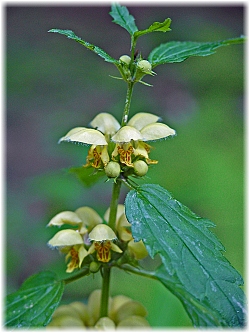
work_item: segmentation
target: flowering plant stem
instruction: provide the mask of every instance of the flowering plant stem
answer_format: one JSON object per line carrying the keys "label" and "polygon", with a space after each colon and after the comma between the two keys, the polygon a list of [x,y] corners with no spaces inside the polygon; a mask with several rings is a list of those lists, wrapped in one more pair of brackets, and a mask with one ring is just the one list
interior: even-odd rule
{"label": "flowering plant stem", "polygon": [[[102,291],[100,311],[100,318],[108,316],[108,305],[109,295],[110,277],[111,267],[103,267],[102,274]],[[113,185],[112,196],[110,206],[110,211],[108,224],[115,232],[115,225],[119,198],[122,181],[118,179]],[[128,82],[128,86],[127,91],[125,103],[121,126],[125,126],[127,122],[129,113],[132,96],[133,90],[134,82]]]}
{"label": "flowering plant stem", "polygon": [[[109,292],[110,278],[110,274],[111,268],[105,266],[102,271],[102,279],[103,277],[102,286],[102,291],[100,311],[100,317],[104,317],[108,316],[108,308]],[[115,231],[115,224],[116,220],[117,210],[121,186],[121,181],[117,180],[113,185],[112,196],[110,206],[110,212],[108,225]],[[126,96],[124,109],[121,126],[125,126],[127,123],[130,107],[132,97],[134,82],[128,82],[128,84]]]}
{"label": "flowering plant stem", "polygon": [[128,85],[126,97],[124,110],[122,120],[121,126],[125,126],[127,124],[128,118],[130,108],[131,100],[133,91],[134,83],[136,82],[128,82]]}
{"label": "flowering plant stem", "polygon": [[115,226],[117,210],[118,203],[120,192],[121,185],[121,181],[117,179],[117,180],[113,185],[112,196],[110,206],[109,222],[108,223],[109,227],[115,230]]}
{"label": "flowering plant stem", "polygon": [[[102,294],[101,299],[100,314],[100,318],[103,317],[107,317],[108,315],[108,304],[109,296],[110,276],[111,268],[109,267],[103,267],[102,274]],[[109,223],[108,223],[110,227],[114,230],[115,230],[115,225],[117,210],[118,203],[120,192],[121,185],[121,181],[117,180],[115,183],[114,181],[112,195],[110,206]]]}
{"label": "flowering plant stem", "polygon": [[103,281],[102,282],[102,292],[101,299],[100,314],[100,318],[109,316],[108,315],[108,307],[109,295],[110,277],[111,268],[109,267],[103,267],[102,274]]}

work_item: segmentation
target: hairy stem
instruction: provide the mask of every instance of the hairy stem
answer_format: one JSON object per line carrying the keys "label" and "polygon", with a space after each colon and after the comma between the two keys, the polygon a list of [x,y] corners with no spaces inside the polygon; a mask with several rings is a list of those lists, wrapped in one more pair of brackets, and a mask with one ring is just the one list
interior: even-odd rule
{"label": "hairy stem", "polygon": [[133,90],[134,82],[129,82],[128,85],[126,97],[124,111],[123,113],[121,126],[125,126],[127,124],[130,108],[131,101]]}
{"label": "hairy stem", "polygon": [[[109,294],[110,278],[110,274],[111,268],[109,267],[103,267],[102,274],[102,292],[101,301],[100,314],[100,318],[103,317],[108,316],[108,310]],[[120,192],[121,185],[121,181],[117,180],[113,185],[112,198],[111,197],[110,209],[109,220],[108,225],[114,230],[115,230],[115,226],[117,210],[118,203]]]}
{"label": "hairy stem", "polygon": [[121,185],[121,181],[117,179],[117,180],[115,183],[114,181],[112,195],[110,206],[109,222],[108,223],[109,227],[113,229],[115,232],[115,225],[116,219],[117,209],[119,198]]}
{"label": "hairy stem", "polygon": [[100,318],[109,316],[108,315],[108,307],[109,295],[110,277],[110,273],[111,269],[108,267],[104,267],[102,273],[103,280],[102,281],[102,288],[101,303],[100,314]]}

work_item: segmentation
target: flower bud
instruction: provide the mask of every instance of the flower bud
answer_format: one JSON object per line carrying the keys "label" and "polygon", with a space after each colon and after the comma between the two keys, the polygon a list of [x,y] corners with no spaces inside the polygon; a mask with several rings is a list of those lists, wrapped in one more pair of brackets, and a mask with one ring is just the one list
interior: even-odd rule
{"label": "flower bud", "polygon": [[107,331],[116,329],[115,328],[115,323],[108,317],[103,317],[99,319],[94,328],[98,330]]}
{"label": "flower bud", "polygon": [[139,68],[142,72],[147,73],[151,73],[152,67],[152,65],[146,60],[142,60],[138,62],[137,64],[138,70]]}
{"label": "flower bud", "polygon": [[90,272],[94,273],[98,272],[98,271],[100,267],[100,263],[98,263],[94,261],[92,263],[91,261],[89,268]]}
{"label": "flower bud", "polygon": [[112,161],[110,162],[109,162],[105,168],[105,172],[108,177],[111,178],[115,178],[119,176],[121,171],[119,163]]}
{"label": "flower bud", "polygon": [[129,65],[131,61],[131,58],[127,55],[122,55],[119,59],[121,62],[127,64],[125,65]]}
{"label": "flower bud", "polygon": [[134,173],[138,176],[142,177],[142,176],[146,175],[146,174],[148,171],[148,165],[143,160],[139,160],[134,162]]}

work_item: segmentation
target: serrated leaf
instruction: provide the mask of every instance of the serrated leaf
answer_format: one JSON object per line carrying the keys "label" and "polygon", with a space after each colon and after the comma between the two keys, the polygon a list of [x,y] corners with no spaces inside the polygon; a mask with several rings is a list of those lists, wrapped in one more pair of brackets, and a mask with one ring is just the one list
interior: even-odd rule
{"label": "serrated leaf", "polygon": [[118,64],[119,66],[119,61],[115,59],[109,55],[103,50],[97,46],[94,45],[81,39],[80,37],[76,36],[74,32],[70,30],[52,29],[47,32],[49,32],[58,33],[66,36],[70,39],[72,39],[81,44],[98,55],[106,61],[112,63],[113,63],[116,65]]}
{"label": "serrated leaf", "polygon": [[171,20],[172,19],[168,18],[163,21],[165,22],[154,22],[148,29],[137,31],[134,33],[134,37],[135,39],[142,35],[156,31],[160,32],[164,32],[171,31],[170,27],[171,21]]}
{"label": "serrated leaf", "polygon": [[153,65],[151,66],[154,67],[161,64],[181,62],[192,56],[207,56],[215,53],[217,48],[224,46],[238,43],[242,43],[245,39],[242,37],[238,38],[212,42],[181,42],[175,41],[169,42],[162,44],[151,51],[148,57],[149,62]]}
{"label": "serrated leaf", "polygon": [[91,167],[73,167],[68,170],[69,172],[70,173],[75,174],[84,186],[89,187],[93,185],[97,182],[103,177],[105,176],[105,172],[103,170],[101,171],[96,170],[96,171]]}
{"label": "serrated leaf", "polygon": [[[198,305],[210,309],[212,313],[215,313],[217,318],[220,322],[225,322],[227,326],[232,327],[243,326],[245,313],[244,304],[244,294],[239,286],[243,285],[243,280],[239,273],[234,269],[222,254],[224,248],[217,238],[208,228],[214,226],[211,221],[199,217],[171,196],[169,192],[160,186],[153,184],[145,184],[129,192],[126,198],[125,205],[126,215],[128,220],[132,226],[132,234],[136,241],[143,240],[151,257],[154,257],[158,252],[161,257],[165,271],[166,281],[169,280],[174,282],[183,296],[186,293],[192,297],[195,301],[193,305],[199,314]],[[194,310],[190,310],[189,314]]]}
{"label": "serrated leaf", "polygon": [[48,271],[44,271],[28,278],[22,285],[18,291],[8,295],[6,298],[6,319],[5,326],[16,328],[42,327],[46,326],[50,321],[53,313],[59,304],[64,290],[64,282],[58,280],[55,273]]}
{"label": "serrated leaf", "polygon": [[136,26],[134,17],[130,14],[128,10],[125,6],[121,6],[120,4],[112,4],[111,9],[110,15],[112,16],[113,20],[113,22],[119,25],[128,31],[131,36],[138,30],[137,26]]}
{"label": "serrated leaf", "polygon": [[212,308],[208,305],[199,301],[198,299],[191,294],[180,285],[178,279],[176,279],[176,276],[167,274],[165,267],[162,265],[153,273],[156,278],[175,295],[179,298],[192,321],[194,327],[212,327],[227,326],[227,323],[221,317],[218,312],[214,312]]}
{"label": "serrated leaf", "polygon": [[185,309],[189,315],[195,327],[210,327],[227,326],[224,320],[220,319],[217,313],[216,313],[206,305],[200,303],[199,301],[180,286],[177,279],[175,275],[171,275],[167,274],[164,265],[162,265],[153,271],[148,271],[143,268],[135,267],[124,265],[122,268],[127,271],[147,277],[155,279],[159,281],[176,296],[177,296],[182,303]]}

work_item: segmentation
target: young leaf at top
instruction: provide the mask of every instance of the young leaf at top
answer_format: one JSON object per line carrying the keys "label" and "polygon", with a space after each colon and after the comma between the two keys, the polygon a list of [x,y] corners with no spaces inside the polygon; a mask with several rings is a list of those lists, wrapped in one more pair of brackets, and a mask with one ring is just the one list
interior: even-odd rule
{"label": "young leaf at top", "polygon": [[[239,286],[243,285],[243,280],[239,273],[234,269],[222,254],[224,247],[208,228],[214,226],[209,220],[200,218],[179,202],[171,197],[170,193],[159,185],[151,184],[145,184],[129,192],[126,198],[125,205],[126,216],[132,227],[133,238],[137,241],[142,239],[151,257],[159,253],[165,270],[163,277],[161,272],[162,282],[168,286],[168,280],[178,288],[176,295],[184,302],[187,294],[192,300],[192,305],[196,310],[199,314],[199,307],[209,308],[218,321],[230,327],[239,327],[244,325],[244,293]],[[189,308],[189,314],[194,311]]]}
{"label": "young leaf at top", "polygon": [[119,4],[112,4],[111,9],[110,15],[112,16],[113,20],[113,22],[119,25],[128,31],[131,36],[135,33],[138,29],[135,23],[135,18],[131,15],[126,7]]}
{"label": "young leaf at top", "polygon": [[230,39],[220,41],[210,42],[183,42],[175,41],[169,42],[162,44],[151,51],[148,57],[148,59],[152,65],[154,67],[161,64],[181,62],[192,56],[207,56],[213,54],[218,47],[234,44],[241,43],[245,40],[242,36],[238,38]]}
{"label": "young leaf at top", "polygon": [[109,55],[103,50],[100,48],[81,39],[80,37],[76,36],[74,32],[70,30],[52,29],[47,32],[50,32],[57,33],[65,35],[70,39],[72,39],[79,43],[83,45],[88,49],[92,51],[98,55],[106,61],[112,63],[116,64],[114,65],[119,65],[119,61],[115,59]]}
{"label": "young leaf at top", "polygon": [[148,29],[136,31],[134,34],[134,37],[135,39],[142,35],[156,31],[160,32],[164,32],[171,31],[170,27],[171,21],[171,20],[172,19],[168,18],[163,21],[165,22],[154,22]]}
{"label": "young leaf at top", "polygon": [[50,321],[53,313],[58,306],[64,290],[64,282],[58,280],[55,273],[48,271],[44,271],[28,278],[17,291],[6,296],[6,319],[5,324],[7,327],[20,328],[45,327]]}

